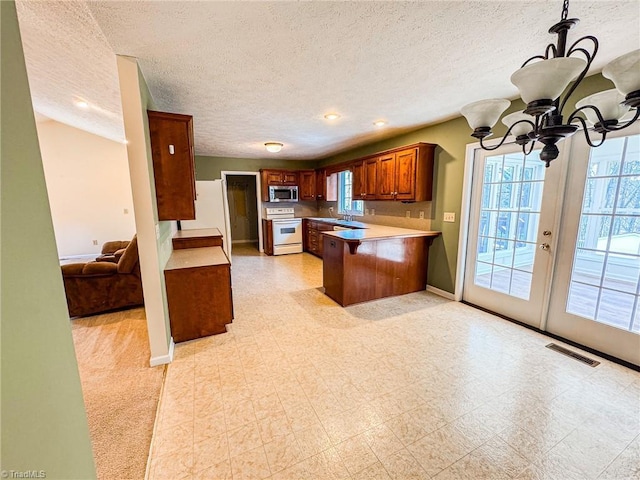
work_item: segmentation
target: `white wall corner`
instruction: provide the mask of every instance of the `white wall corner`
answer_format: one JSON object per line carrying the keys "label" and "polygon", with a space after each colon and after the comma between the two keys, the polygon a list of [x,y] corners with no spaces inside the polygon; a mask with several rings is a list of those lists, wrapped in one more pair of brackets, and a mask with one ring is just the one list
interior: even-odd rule
{"label": "white wall corner", "polygon": [[454,294],[438,288],[431,285],[427,285],[426,290],[427,291],[452,301],[456,299]]}
{"label": "white wall corner", "polygon": [[154,357],[152,356],[150,359],[150,367],[154,367],[157,366],[172,363],[174,355],[175,345],[173,338],[171,336],[169,346],[169,350],[167,354]]}

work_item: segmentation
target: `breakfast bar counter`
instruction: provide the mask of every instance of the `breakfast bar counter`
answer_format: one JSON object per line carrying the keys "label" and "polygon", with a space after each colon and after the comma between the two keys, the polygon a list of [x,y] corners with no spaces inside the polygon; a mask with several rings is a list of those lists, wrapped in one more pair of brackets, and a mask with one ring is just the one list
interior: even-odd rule
{"label": "breakfast bar counter", "polygon": [[436,231],[425,231],[367,224],[363,224],[364,228],[323,232],[323,283],[325,294],[341,305],[345,306],[386,297],[421,291],[426,289],[429,245],[441,234]]}

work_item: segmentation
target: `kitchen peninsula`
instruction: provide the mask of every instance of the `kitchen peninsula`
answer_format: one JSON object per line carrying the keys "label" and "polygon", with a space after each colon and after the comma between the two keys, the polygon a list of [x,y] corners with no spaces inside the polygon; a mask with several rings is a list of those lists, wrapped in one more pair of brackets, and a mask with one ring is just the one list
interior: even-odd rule
{"label": "kitchen peninsula", "polygon": [[326,294],[340,305],[345,306],[391,296],[400,295],[425,290],[427,281],[428,249],[432,242],[441,232],[425,231],[359,223],[356,228],[322,232],[323,252],[323,284]]}

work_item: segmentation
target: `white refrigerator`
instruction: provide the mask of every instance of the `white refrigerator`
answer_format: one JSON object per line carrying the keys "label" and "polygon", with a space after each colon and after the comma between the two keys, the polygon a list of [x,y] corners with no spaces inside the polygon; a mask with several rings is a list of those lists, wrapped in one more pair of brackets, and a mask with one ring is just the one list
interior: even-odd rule
{"label": "white refrigerator", "polygon": [[227,212],[228,212],[227,200],[223,186],[223,180],[214,180],[212,181],[196,181],[196,198],[195,205],[196,219],[181,221],[182,230],[193,229],[215,228],[219,229],[223,236],[223,249],[231,261],[230,248],[232,242],[230,224]]}

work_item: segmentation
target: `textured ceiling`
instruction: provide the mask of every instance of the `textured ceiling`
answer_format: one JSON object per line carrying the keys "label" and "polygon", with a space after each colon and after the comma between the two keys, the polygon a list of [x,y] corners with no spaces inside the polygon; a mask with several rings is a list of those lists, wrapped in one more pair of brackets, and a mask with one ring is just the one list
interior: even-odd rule
{"label": "textured ceiling", "polygon": [[[227,157],[314,159],[456,116],[463,104],[489,97],[517,97],[517,90],[508,79],[527,57],[542,53],[546,44],[556,38],[546,32],[559,19],[562,1],[404,2],[200,2],[158,1],[42,2],[18,0],[21,28],[36,111],[51,118],[112,138],[123,138],[114,53],[137,57],[158,109],[194,115],[196,153]],[[569,14],[582,21],[570,34],[570,42],[584,35],[596,35],[602,44],[592,70],[596,72],[617,56],[640,47],[640,9],[637,1],[572,1]],[[264,152],[265,141],[282,141],[284,149],[275,155]],[[93,106],[84,112],[72,104],[74,96],[84,97]],[[330,123],[322,116],[335,111],[343,117]],[[376,119],[388,120],[388,126],[379,129],[372,124]]]}

